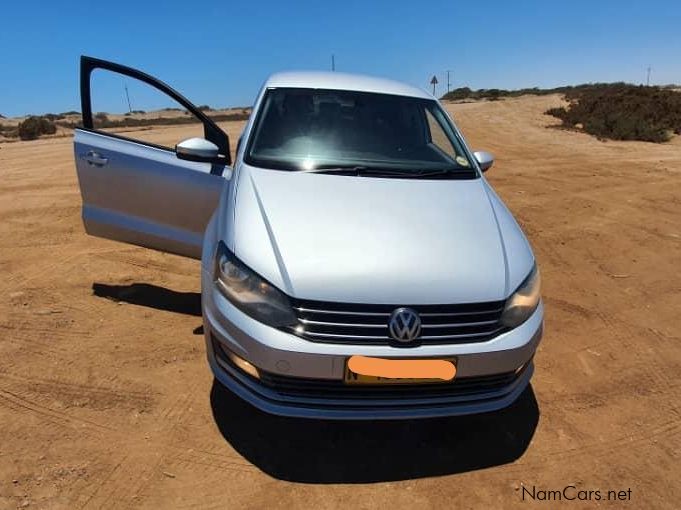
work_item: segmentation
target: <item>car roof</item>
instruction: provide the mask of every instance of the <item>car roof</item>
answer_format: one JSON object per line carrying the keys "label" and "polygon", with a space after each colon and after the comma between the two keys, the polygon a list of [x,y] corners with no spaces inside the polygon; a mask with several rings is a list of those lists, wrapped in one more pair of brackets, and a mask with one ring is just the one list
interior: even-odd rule
{"label": "car roof", "polygon": [[291,71],[277,73],[270,76],[264,86],[268,88],[302,88],[319,89],[342,90],[388,94],[429,99],[433,99],[433,96],[418,88],[404,83],[387,79],[357,74],[352,74],[336,72],[308,71]]}

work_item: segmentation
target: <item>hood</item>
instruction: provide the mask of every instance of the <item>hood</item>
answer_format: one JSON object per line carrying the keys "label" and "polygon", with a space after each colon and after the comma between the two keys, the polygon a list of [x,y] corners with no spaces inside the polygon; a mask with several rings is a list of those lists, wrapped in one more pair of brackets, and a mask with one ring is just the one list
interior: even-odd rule
{"label": "hood", "polygon": [[[502,300],[509,295],[511,282],[500,224],[486,180],[427,180],[362,177],[265,170],[244,165],[239,173],[231,237],[235,254],[247,265],[290,296],[303,299],[356,303],[407,304],[438,304]],[[512,218],[503,218],[505,228],[517,230],[523,240],[522,234]],[[497,210],[502,214],[511,216],[500,201]],[[533,260],[529,251],[530,262],[519,265],[530,270]],[[519,283],[525,275],[513,277]]]}

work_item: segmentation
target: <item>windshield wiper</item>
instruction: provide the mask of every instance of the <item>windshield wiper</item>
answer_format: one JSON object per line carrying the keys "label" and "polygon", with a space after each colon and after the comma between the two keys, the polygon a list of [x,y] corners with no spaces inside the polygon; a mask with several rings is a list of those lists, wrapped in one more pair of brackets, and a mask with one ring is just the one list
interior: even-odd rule
{"label": "windshield wiper", "polygon": [[336,174],[362,176],[385,177],[403,178],[407,179],[450,178],[458,178],[469,179],[476,176],[475,170],[471,169],[439,168],[441,169],[413,171],[401,171],[388,168],[361,166],[362,165],[347,165],[345,166],[323,167],[307,170],[300,170],[300,172],[306,173],[329,174]]}
{"label": "windshield wiper", "polygon": [[441,168],[443,169],[423,170],[409,175],[413,178],[431,178],[436,177],[460,179],[469,179],[477,175],[475,170],[467,168]]}
{"label": "windshield wiper", "polygon": [[397,177],[402,176],[408,176],[408,173],[395,170],[357,165],[348,165],[346,166],[322,167],[306,170],[300,170],[300,172],[306,173],[329,174],[339,174],[354,175],[358,176],[362,175],[381,176],[393,176]]}

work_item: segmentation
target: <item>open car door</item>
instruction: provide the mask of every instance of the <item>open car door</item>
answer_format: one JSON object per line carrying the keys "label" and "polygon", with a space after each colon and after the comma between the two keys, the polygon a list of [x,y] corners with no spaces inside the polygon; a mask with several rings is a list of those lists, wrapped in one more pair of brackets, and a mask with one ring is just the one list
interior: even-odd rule
{"label": "open car door", "polygon": [[[82,216],[87,234],[199,259],[204,230],[218,203],[222,189],[231,175],[229,141],[227,135],[204,113],[167,85],[142,72],[110,62],[83,56],[81,60],[80,79],[83,127],[75,129],[74,138],[75,159],[82,200]],[[182,113],[182,126],[189,125],[201,130],[202,136],[172,147],[146,140],[152,131],[144,130],[144,120],[134,119],[132,110],[112,123],[103,112],[93,117],[91,82],[93,70],[114,73],[120,85],[130,79],[152,87],[155,93],[180,105],[186,110],[165,108]],[[182,127],[173,125],[165,131],[172,133],[182,131]],[[119,132],[111,132],[111,125]]]}

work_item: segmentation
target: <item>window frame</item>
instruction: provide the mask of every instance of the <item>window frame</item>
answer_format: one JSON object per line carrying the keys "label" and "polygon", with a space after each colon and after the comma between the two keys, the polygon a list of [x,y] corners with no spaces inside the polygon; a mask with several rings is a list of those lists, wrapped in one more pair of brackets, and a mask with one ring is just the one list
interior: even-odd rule
{"label": "window frame", "polygon": [[[480,178],[480,173],[473,159],[472,153],[459,133],[452,124],[450,118],[443,110],[437,100],[411,96],[405,96],[394,94],[347,89],[318,88],[304,87],[267,87],[259,102],[258,110],[253,118],[253,122],[248,134],[248,139],[242,157],[243,162],[251,166],[280,171],[298,171],[283,165],[271,164],[265,167],[259,165],[251,155],[254,142],[261,128],[270,94],[277,90],[301,90],[348,93],[358,93],[411,98],[416,101],[422,101],[432,105],[432,109],[440,114],[441,118],[431,112],[436,121],[440,124],[446,135],[455,140],[460,145],[462,152],[461,156],[465,158],[469,164],[468,169],[476,173],[476,178]],[[424,112],[431,109],[424,107],[422,115],[424,126],[430,137],[430,129]],[[441,151],[442,149],[433,144]],[[452,157],[447,153],[448,158]]]}
{"label": "window frame", "polygon": [[94,70],[101,69],[129,77],[142,82],[168,96],[183,107],[203,125],[204,137],[218,146],[221,155],[224,159],[224,164],[228,166],[232,164],[229,138],[227,134],[218,127],[216,123],[178,92],[163,82],[141,71],[109,61],[81,55],[80,66],[80,88],[83,129],[104,135],[141,144],[165,151],[174,152],[171,148],[143,140],[128,137],[95,128],[91,100],[91,75]]}

